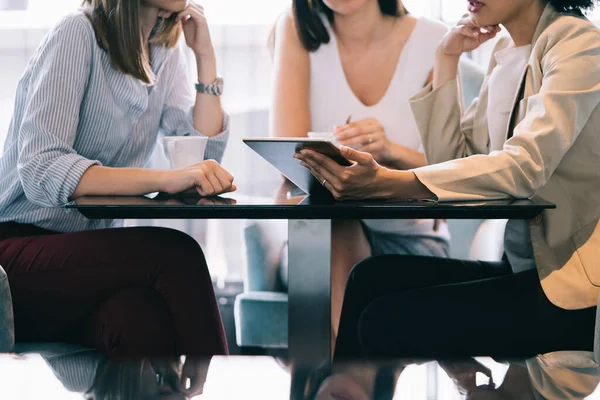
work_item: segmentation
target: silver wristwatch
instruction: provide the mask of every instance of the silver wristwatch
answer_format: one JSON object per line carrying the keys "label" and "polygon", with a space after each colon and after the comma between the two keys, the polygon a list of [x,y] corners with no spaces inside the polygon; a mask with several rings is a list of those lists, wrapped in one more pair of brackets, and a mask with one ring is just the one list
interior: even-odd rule
{"label": "silver wristwatch", "polygon": [[197,82],[195,84],[196,92],[204,94],[209,94],[217,96],[221,96],[223,92],[223,88],[224,82],[223,78],[218,75],[214,82],[210,84],[204,84]]}

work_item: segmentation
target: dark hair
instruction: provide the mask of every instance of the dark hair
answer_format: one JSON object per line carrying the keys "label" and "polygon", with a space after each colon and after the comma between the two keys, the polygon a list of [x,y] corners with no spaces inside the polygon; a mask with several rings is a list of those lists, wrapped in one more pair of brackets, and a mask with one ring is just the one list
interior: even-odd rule
{"label": "dark hair", "polygon": [[[334,19],[334,14],[332,10],[324,4],[323,0],[293,0],[293,12],[299,37],[304,47],[308,51],[316,51],[321,44],[330,42],[330,36],[319,14],[324,14],[332,24]],[[379,6],[382,14],[388,16],[399,17],[408,13],[401,0],[378,0]]]}
{"label": "dark hair", "polygon": [[549,2],[557,11],[562,12],[572,12],[583,15],[584,12],[593,8],[596,4],[597,0],[549,0]]}
{"label": "dark hair", "polygon": [[[84,9],[93,26],[98,44],[108,53],[112,67],[121,72],[134,77],[147,84],[152,83],[155,78],[150,65],[150,57],[143,42],[140,18],[141,0],[83,0]],[[176,21],[177,16],[175,12],[169,19],[163,19],[157,24],[150,42],[169,47],[175,46],[182,31],[182,24]]]}

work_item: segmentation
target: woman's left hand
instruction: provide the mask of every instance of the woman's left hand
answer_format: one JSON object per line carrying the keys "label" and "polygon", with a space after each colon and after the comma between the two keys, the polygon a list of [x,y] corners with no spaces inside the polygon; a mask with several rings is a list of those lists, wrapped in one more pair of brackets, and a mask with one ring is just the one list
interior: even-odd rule
{"label": "woman's left hand", "polygon": [[205,16],[203,7],[197,4],[193,1],[190,1],[187,7],[182,11],[178,13],[177,20],[182,22],[183,28],[183,32],[185,37],[186,43],[192,50],[197,57],[214,57],[214,50],[209,31],[207,20]]}
{"label": "woman's left hand", "polygon": [[391,154],[392,144],[389,140],[383,127],[377,119],[373,118],[368,118],[340,126],[334,127],[334,137],[339,144],[346,146],[365,152],[370,153],[377,162],[383,164],[388,164],[391,160]]}
{"label": "woman's left hand", "polygon": [[355,200],[367,198],[371,198],[384,197],[378,186],[378,179],[384,169],[376,162],[371,154],[355,150],[345,146],[341,146],[340,150],[342,156],[353,163],[353,165],[346,167],[340,165],[325,155],[306,149],[302,150],[294,156],[301,161],[303,166],[307,168],[323,186],[331,192],[335,199],[340,200]]}

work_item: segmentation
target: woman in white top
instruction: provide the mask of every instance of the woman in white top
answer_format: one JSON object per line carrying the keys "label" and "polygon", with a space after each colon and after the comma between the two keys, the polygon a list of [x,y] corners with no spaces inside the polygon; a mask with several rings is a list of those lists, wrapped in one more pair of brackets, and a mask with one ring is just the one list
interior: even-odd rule
{"label": "woman in white top", "polygon": [[[310,1],[296,0],[293,5],[293,11],[278,21],[275,37],[274,64],[275,79],[272,112],[271,133],[276,136],[307,136],[307,132],[333,132],[333,139],[342,144],[371,153],[377,161],[392,168],[405,170],[426,165],[416,124],[407,101],[427,84],[433,65],[436,46],[447,31],[443,24],[409,15],[402,2],[395,0]],[[347,277],[351,268],[359,261],[371,255],[392,254],[415,254],[442,257],[448,256],[448,231],[445,223],[431,220],[367,220],[363,221],[334,221],[332,251],[332,334],[335,339]],[[354,122],[348,123],[349,115]]]}
{"label": "woman in white top", "polygon": [[[537,196],[558,206],[529,221],[509,220],[505,235],[505,257],[501,263],[490,263],[403,256],[370,259],[355,268],[347,286],[336,356],[356,356],[358,352],[372,356],[425,357],[457,357],[475,355],[521,357],[561,350],[592,350],[597,306],[600,290],[600,175],[597,168],[600,157],[600,30],[582,14],[594,6],[593,0],[470,0],[466,17],[446,36],[437,49],[433,83],[410,100],[430,166],[401,172],[380,166],[369,154],[344,147],[341,154],[356,163],[345,169],[323,155],[308,151],[297,155],[337,198],[427,198],[439,201],[521,199]],[[502,24],[511,37],[499,39],[480,95],[464,113],[458,100],[457,66],[461,54],[475,49],[498,33]],[[413,268],[394,268],[399,264]]]}

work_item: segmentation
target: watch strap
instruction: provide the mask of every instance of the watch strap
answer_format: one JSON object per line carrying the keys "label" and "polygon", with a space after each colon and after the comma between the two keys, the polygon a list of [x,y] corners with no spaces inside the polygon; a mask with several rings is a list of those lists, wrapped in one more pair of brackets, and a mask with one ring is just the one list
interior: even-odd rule
{"label": "watch strap", "polygon": [[198,82],[195,83],[195,88],[198,93],[215,95],[216,96],[220,96],[223,91],[223,80],[221,77],[217,77],[213,83],[209,84],[205,84]]}

